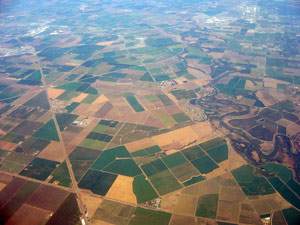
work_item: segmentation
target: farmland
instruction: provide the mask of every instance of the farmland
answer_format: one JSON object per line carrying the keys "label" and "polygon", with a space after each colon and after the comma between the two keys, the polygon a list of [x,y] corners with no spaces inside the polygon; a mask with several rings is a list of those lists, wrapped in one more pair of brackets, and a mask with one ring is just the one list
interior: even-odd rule
{"label": "farmland", "polygon": [[254,0],[250,1],[180,1],[162,0],[142,1],[69,1],[21,0],[17,1],[0,1],[1,34],[0,47],[0,224],[64,224],[68,225],[89,224],[159,225],[242,224],[300,224],[300,111],[299,8],[299,1]]}

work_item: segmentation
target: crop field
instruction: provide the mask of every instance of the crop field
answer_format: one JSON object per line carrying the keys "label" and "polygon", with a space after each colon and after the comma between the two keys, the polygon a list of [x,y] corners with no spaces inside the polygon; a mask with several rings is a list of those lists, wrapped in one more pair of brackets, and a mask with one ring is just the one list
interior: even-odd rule
{"label": "crop field", "polygon": [[131,105],[135,112],[140,112],[144,111],[143,105],[142,107],[138,101],[135,96],[127,96],[126,99],[130,105]]}
{"label": "crop field", "polygon": [[146,1],[30,1],[0,1],[0,75],[0,224],[16,224],[77,225],[87,223],[98,225],[159,225],[242,224],[297,225],[300,220],[300,185],[299,181],[300,121],[299,90],[300,86],[299,37],[299,1],[200,1],[186,1],[156,0]]}
{"label": "crop field", "polygon": [[112,174],[95,170],[89,169],[86,174],[83,176],[78,184],[79,187],[85,189],[91,190],[94,193],[103,196],[105,196],[108,191],[117,177],[117,175]]}

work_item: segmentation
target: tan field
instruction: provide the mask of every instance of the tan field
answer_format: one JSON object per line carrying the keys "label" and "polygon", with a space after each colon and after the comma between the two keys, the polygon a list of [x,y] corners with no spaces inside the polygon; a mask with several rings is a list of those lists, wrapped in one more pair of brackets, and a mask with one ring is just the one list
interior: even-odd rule
{"label": "tan field", "polygon": [[203,123],[199,123],[192,126],[191,127],[194,132],[198,137],[198,141],[200,142],[204,142],[216,137],[216,134],[215,136],[214,131],[210,123],[208,122],[201,122]]}
{"label": "tan field", "polygon": [[143,139],[133,142],[125,144],[125,146],[129,152],[133,152],[150,147],[156,145],[156,143],[153,139],[149,138],[144,138],[146,139]]}
{"label": "tan field", "polygon": [[255,90],[255,86],[254,86],[253,82],[252,82],[249,80],[247,80],[245,85],[245,89],[250,90]]}
{"label": "tan field", "polygon": [[162,199],[160,207],[163,209],[167,210],[171,212],[173,212],[173,211],[175,208],[179,199],[181,194],[181,190],[162,196],[161,199]]}
{"label": "tan field", "polygon": [[58,142],[51,142],[38,156],[38,157],[50,160],[53,160],[59,162],[63,162],[64,160],[64,155],[62,149],[62,143]]}
{"label": "tan field", "polygon": [[5,188],[7,184],[3,183],[0,183],[0,191],[1,191]]}
{"label": "tan field", "polygon": [[137,203],[137,200],[135,195],[133,191],[133,185],[132,187],[133,179],[135,178],[120,175],[119,174],[117,178],[106,195],[106,197],[107,197],[135,204]]}
{"label": "tan field", "polygon": [[225,170],[224,172],[223,168],[220,167],[207,174],[205,174],[205,177],[208,179],[216,177],[221,175],[225,173]]}
{"label": "tan field", "polygon": [[114,225],[114,224],[103,221],[96,220],[92,220],[90,224],[93,225]]}
{"label": "tan field", "polygon": [[104,200],[99,197],[95,197],[84,193],[81,193],[80,196],[81,196],[81,200],[82,200],[84,204],[87,208],[89,215],[90,218],[92,218],[98,207],[101,203]]}
{"label": "tan field", "polygon": [[13,151],[17,146],[17,144],[3,141],[0,140],[0,147],[1,149],[9,151]]}
{"label": "tan field", "polygon": [[63,93],[66,91],[61,89],[48,88],[48,94],[49,98],[55,99]]}
{"label": "tan field", "polygon": [[194,131],[191,126],[189,127],[187,127],[172,131],[152,137],[159,146],[164,146],[169,145],[175,142],[179,142],[182,146],[183,147],[190,144],[198,139],[198,137]]}
{"label": "tan field", "polygon": [[94,105],[95,104],[107,102],[109,99],[105,96],[103,94],[99,96],[92,104]]}
{"label": "tan field", "polygon": [[188,215],[194,215],[195,213],[196,208],[197,204],[198,197],[193,196],[189,195],[184,195],[183,193],[180,197],[179,201],[178,201],[175,209],[174,212],[177,213]]}
{"label": "tan field", "polygon": [[89,95],[85,93],[82,93],[76,97],[73,101],[79,103]]}

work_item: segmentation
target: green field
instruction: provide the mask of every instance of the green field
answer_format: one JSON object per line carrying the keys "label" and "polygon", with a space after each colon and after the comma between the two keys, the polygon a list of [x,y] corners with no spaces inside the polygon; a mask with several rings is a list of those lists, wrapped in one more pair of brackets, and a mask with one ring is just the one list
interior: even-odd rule
{"label": "green field", "polygon": [[153,156],[156,154],[154,153],[161,152],[161,148],[158,146],[156,145],[154,146],[140,150],[131,153],[133,157],[148,157]]}
{"label": "green field", "polygon": [[146,180],[144,175],[142,174],[140,175],[135,177],[133,183],[133,189],[135,196],[136,194],[137,201],[139,204],[153,199],[158,197],[158,196],[149,182]]}
{"label": "green field", "polygon": [[141,174],[142,173],[141,171],[134,161],[135,160],[129,159],[117,159],[103,169],[103,171],[111,172],[114,173],[126,176],[130,176],[133,177]]}
{"label": "green field", "polygon": [[138,101],[135,96],[128,96],[126,97],[125,97],[129,104],[131,105],[135,112],[140,112],[145,111],[143,107],[143,105],[142,107]]}
{"label": "green field", "polygon": [[204,177],[200,175],[201,176],[194,177],[191,179],[185,182],[184,181],[184,186],[190,186],[191,185],[202,181],[205,180],[205,177]]}
{"label": "green field", "polygon": [[59,163],[54,161],[44,159],[40,158],[35,158],[28,166],[19,173],[20,175],[36,179],[41,180],[43,181],[47,179],[48,177],[56,167]]}
{"label": "green field", "polygon": [[59,138],[56,129],[55,124],[53,118],[46,123],[46,124],[33,134],[34,138],[35,137],[41,138],[54,141],[59,141]]}
{"label": "green field", "polygon": [[216,217],[216,215],[218,203],[218,198],[219,198],[218,194],[208,194],[200,197],[199,196],[196,212],[196,216],[208,218],[213,219],[217,218]]}
{"label": "green field", "polygon": [[79,182],[78,185],[79,188],[91,190],[93,193],[105,196],[108,191],[117,177],[117,175],[112,174],[95,170],[90,169]]}
{"label": "green field", "polygon": [[57,97],[57,99],[69,101],[73,98],[77,97],[80,93],[81,92],[71,91],[65,91],[65,92],[61,94],[61,95]]}
{"label": "green field", "polygon": [[197,159],[205,155],[205,154],[198,145],[197,145],[190,147],[183,150],[182,151],[182,152],[184,155],[188,160],[192,160]]}
{"label": "green field", "polygon": [[164,171],[156,173],[153,175],[148,177],[153,185],[160,195],[162,195],[172,192],[181,188],[182,187],[177,180],[171,173],[169,170],[164,170]]}
{"label": "green field", "polygon": [[120,146],[112,149],[106,150],[105,150],[95,162],[92,167],[93,169],[100,170],[104,169],[104,168],[118,158],[131,158],[131,156],[128,152],[126,148],[124,146]]}
{"label": "green field", "polygon": [[143,170],[148,177],[160,172],[165,171],[163,170],[168,170],[168,169],[160,159],[156,159],[158,160],[155,160],[149,163],[145,164],[141,166]]}
{"label": "green field", "polygon": [[74,91],[82,85],[82,83],[74,82],[70,83],[69,83],[61,85],[56,87],[58,89],[62,89],[68,91]]}
{"label": "green field", "polygon": [[186,163],[187,161],[183,155],[179,152],[172,154],[162,158],[163,162],[164,161],[168,168],[172,168],[178,166],[178,165]]}
{"label": "green field", "polygon": [[207,156],[203,156],[199,158],[191,161],[192,163],[202,174],[206,174],[211,172],[219,167],[216,163]]}
{"label": "green field", "polygon": [[56,114],[57,123],[58,123],[60,130],[61,131],[62,131],[74,121],[79,116],[77,115],[65,113],[58,113],[60,114]]}
{"label": "green field", "polygon": [[205,150],[209,150],[210,149],[226,143],[226,141],[224,139],[220,138],[214,138],[216,139],[212,139],[206,142],[200,144],[200,147]]}
{"label": "green field", "polygon": [[87,139],[87,138],[83,140],[80,144],[81,147],[85,147],[87,148],[99,150],[103,150],[107,144],[107,142],[104,142],[95,140]]}
{"label": "green field", "polygon": [[206,152],[210,155],[210,157],[213,159],[218,163],[219,163],[228,159],[228,149],[227,144],[226,144],[219,146],[211,149]]}
{"label": "green field", "polygon": [[83,103],[92,104],[99,96],[99,94],[90,94],[80,102]]}
{"label": "green field", "polygon": [[272,187],[264,177],[260,176],[254,174],[254,169],[251,165],[246,165],[232,171],[232,173],[235,178],[243,190],[246,195],[265,195],[275,193],[274,189]]}
{"label": "green field", "polygon": [[138,207],[135,211],[133,216],[129,224],[130,225],[168,225],[171,218],[171,214],[164,212],[157,211],[151,210],[146,209]]}
{"label": "green field", "polygon": [[185,121],[190,121],[190,118],[184,113],[180,113],[176,114],[173,114],[172,116],[174,120],[178,123],[187,122]]}
{"label": "green field", "polygon": [[80,104],[81,103],[73,102],[69,105],[65,107],[67,108],[64,109],[66,109],[68,113],[70,113],[80,105]]}
{"label": "green field", "polygon": [[69,173],[66,163],[67,162],[64,162],[60,164],[59,167],[56,168],[51,175],[52,177],[50,181],[50,183],[56,183],[56,181],[59,185],[67,187],[71,187],[72,186],[72,182]]}

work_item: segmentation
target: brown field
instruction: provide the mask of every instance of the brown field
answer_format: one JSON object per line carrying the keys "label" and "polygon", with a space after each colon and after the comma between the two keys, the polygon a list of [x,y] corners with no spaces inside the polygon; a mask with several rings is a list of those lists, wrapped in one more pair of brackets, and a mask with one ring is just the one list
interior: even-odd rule
{"label": "brown field", "polygon": [[7,184],[3,183],[0,183],[0,192],[5,188]]}
{"label": "brown field", "polygon": [[198,197],[193,196],[189,195],[186,195],[182,194],[179,199],[175,208],[174,212],[177,213],[189,215],[194,215],[195,213],[196,208],[197,204]]}
{"label": "brown field", "polygon": [[195,225],[195,218],[193,217],[186,216],[173,214],[170,222],[169,225],[182,225],[186,224],[187,225]]}
{"label": "brown field", "polygon": [[17,146],[17,144],[3,141],[0,140],[0,148],[4,150],[13,151]]}
{"label": "brown field", "polygon": [[176,105],[172,105],[171,106],[167,106],[166,105],[165,110],[171,115],[179,113],[182,113],[183,111]]}
{"label": "brown field", "polygon": [[52,114],[50,110],[48,111],[41,116],[36,120],[36,122],[40,122],[44,123],[48,121],[52,118]]}
{"label": "brown field", "polygon": [[175,208],[180,197],[182,191],[180,189],[179,191],[173,192],[169,194],[165,195],[161,197],[161,203],[160,208],[173,212]]}
{"label": "brown field", "polygon": [[90,218],[92,218],[98,207],[101,203],[103,200],[103,199],[89,195],[89,194],[82,193],[80,194],[81,198],[81,199],[84,204],[87,208],[89,215]]}
{"label": "brown field", "polygon": [[114,224],[103,221],[96,220],[92,220],[91,223],[91,225],[114,225]]}
{"label": "brown field", "polygon": [[133,179],[135,178],[120,175],[119,174],[117,178],[111,187],[106,195],[106,197],[107,197],[135,204],[137,203],[137,200],[135,195],[133,191],[133,185],[132,187]]}
{"label": "brown field", "polygon": [[255,87],[252,81],[248,80],[246,80],[245,89],[250,90],[255,90]]}
{"label": "brown field", "polygon": [[7,202],[19,189],[23,187],[23,186],[26,182],[26,180],[16,177],[14,177],[10,183],[0,192],[0,208],[2,208]]}
{"label": "brown field", "polygon": [[156,145],[156,143],[153,139],[149,138],[144,138],[146,139],[143,139],[136,141],[125,144],[125,146],[129,152],[133,152],[146,148]]}
{"label": "brown field", "polygon": [[46,223],[49,218],[51,214],[51,212],[43,210],[24,204],[23,205],[6,223],[8,225],[17,225],[15,224],[22,225],[42,224],[46,224]]}
{"label": "brown field", "polygon": [[66,91],[61,89],[48,88],[48,94],[49,98],[55,99],[63,93]]}
{"label": "brown field", "polygon": [[56,142],[52,141],[38,156],[38,157],[50,160],[53,160],[59,162],[63,162],[64,160],[64,156],[62,148],[62,143],[58,142]]}
{"label": "brown field", "polygon": [[204,142],[209,140],[217,136],[214,133],[214,131],[209,122],[203,122],[196,124],[190,127],[192,128],[192,129],[198,137],[198,141],[200,142]]}
{"label": "brown field", "polygon": [[5,174],[6,173],[1,173],[0,171],[0,182],[6,184],[10,183],[12,181],[13,177],[13,176]]}
{"label": "brown field", "polygon": [[224,169],[220,167],[207,174],[205,174],[205,177],[208,179],[216,177],[221,175],[225,173]]}
{"label": "brown field", "polygon": [[154,116],[149,115],[149,117],[144,121],[144,125],[151,126],[159,128],[164,128],[165,126],[160,120],[153,117]]}
{"label": "brown field", "polygon": [[100,121],[97,119],[95,119],[89,123],[80,133],[73,138],[70,142],[71,144],[76,146],[80,144],[83,139],[91,132],[98,123]]}
{"label": "brown field", "polygon": [[280,102],[269,93],[264,91],[258,91],[256,94],[256,95],[260,101],[262,101],[265,106],[269,106],[277,103]]}
{"label": "brown field", "polygon": [[104,46],[109,45],[110,45],[116,41],[108,41],[104,42],[100,42],[95,45],[101,45],[99,46],[106,45]]}
{"label": "brown field", "polygon": [[106,102],[94,115],[95,117],[102,118],[106,116],[106,114],[108,114],[113,108],[113,106],[110,102]]}
{"label": "brown field", "polygon": [[[226,164],[225,165],[221,163],[220,165],[226,170],[230,171],[238,168],[246,164],[246,162],[233,148],[229,142],[230,141],[227,141],[228,151],[228,160],[225,161]],[[227,161],[229,161],[228,163],[227,165]]]}
{"label": "brown field", "polygon": [[287,131],[287,135],[292,136],[296,134],[300,131],[300,125],[296,124],[297,123],[293,123],[289,125],[288,124]]}
{"label": "brown field", "polygon": [[199,87],[201,87],[207,84],[208,82],[208,80],[196,79],[198,80],[193,80],[193,84],[194,83]]}
{"label": "brown field", "polygon": [[195,225],[217,225],[217,222],[214,220],[204,218],[196,217],[196,221]]}
{"label": "brown field", "polygon": [[227,186],[222,186],[220,191],[217,218],[222,220],[234,222],[238,222],[239,214],[240,203],[247,198],[245,196],[244,194],[239,188]]}
{"label": "brown field", "polygon": [[8,117],[0,119],[0,129],[1,129],[6,132],[10,130],[12,128],[18,125],[22,120],[15,118],[6,118]]}
{"label": "brown field", "polygon": [[76,102],[80,103],[80,102],[88,96],[89,95],[85,93],[81,93],[81,94],[74,98],[73,101]]}
{"label": "brown field", "polygon": [[103,95],[101,95],[91,104],[96,104],[106,102],[109,100],[106,96],[102,94]]}
{"label": "brown field", "polygon": [[[25,203],[45,210],[53,212],[59,207],[66,198],[68,194],[68,192],[61,189],[55,188],[50,186],[42,185],[30,196],[30,198]],[[55,201],[52,200],[56,199],[55,200]]]}
{"label": "brown field", "polygon": [[159,146],[165,146],[173,143],[174,142],[179,142],[182,146],[183,147],[197,140],[198,138],[198,137],[192,128],[192,126],[188,127],[187,127],[172,131],[152,137]]}
{"label": "brown field", "polygon": [[[81,132],[81,131],[85,128],[78,125],[76,126],[70,126],[66,129],[63,131],[62,135],[63,139],[66,144],[70,143],[73,138]],[[77,118],[77,120],[80,120],[80,118]]]}

